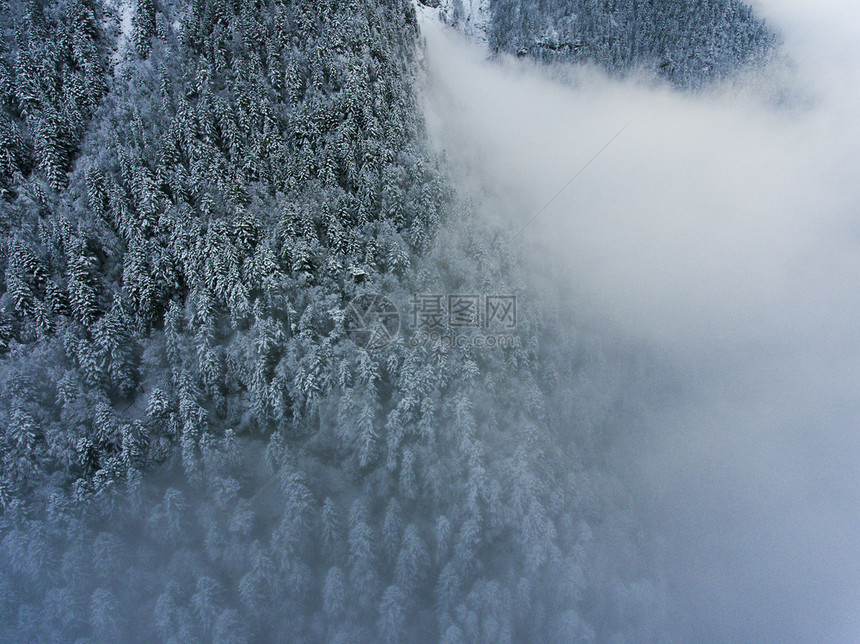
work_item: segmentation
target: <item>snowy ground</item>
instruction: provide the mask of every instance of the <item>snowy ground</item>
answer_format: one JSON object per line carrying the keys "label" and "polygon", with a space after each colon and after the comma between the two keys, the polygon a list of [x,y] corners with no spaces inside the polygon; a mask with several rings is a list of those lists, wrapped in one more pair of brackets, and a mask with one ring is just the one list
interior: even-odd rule
{"label": "snowy ground", "polygon": [[437,8],[433,8],[416,0],[415,4],[419,17],[423,20],[437,20],[450,25],[455,26],[472,40],[483,45],[487,45],[490,17],[489,4],[488,0],[441,0]]}
{"label": "snowy ground", "polygon": [[118,21],[119,31],[116,43],[116,48],[112,57],[113,66],[116,67],[123,58],[129,46],[132,30],[132,20],[134,9],[131,0],[108,0],[107,6],[112,16],[116,16]]}

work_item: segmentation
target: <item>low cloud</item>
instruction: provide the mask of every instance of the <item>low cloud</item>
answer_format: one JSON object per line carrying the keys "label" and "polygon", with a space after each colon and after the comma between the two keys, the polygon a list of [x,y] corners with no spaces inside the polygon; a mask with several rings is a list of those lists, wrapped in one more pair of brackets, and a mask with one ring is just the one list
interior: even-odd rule
{"label": "low cloud", "polygon": [[[592,69],[567,70],[564,82],[521,60],[486,61],[484,53],[440,26],[425,23],[426,111],[431,136],[484,216],[516,233],[539,212],[516,239],[537,270],[569,284],[569,295],[586,317],[603,325],[608,341],[640,343],[662,362],[660,380],[674,384],[648,396],[628,423],[622,448],[645,520],[665,540],[667,573],[675,605],[672,636],[678,641],[860,641],[860,542],[853,527],[860,525],[860,297],[860,193],[856,179],[860,174],[860,92],[857,36],[860,10],[832,0],[816,5],[780,0],[756,5],[785,39],[786,62],[702,93],[683,94],[644,78],[610,79]],[[625,130],[557,197],[549,201],[628,122]]]}

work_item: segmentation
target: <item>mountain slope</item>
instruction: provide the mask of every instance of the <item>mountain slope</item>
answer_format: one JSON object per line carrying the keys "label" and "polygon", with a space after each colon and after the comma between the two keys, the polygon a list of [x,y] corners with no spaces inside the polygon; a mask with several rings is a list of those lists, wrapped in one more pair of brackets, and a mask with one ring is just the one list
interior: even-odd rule
{"label": "mountain slope", "polygon": [[[619,381],[600,346],[528,284],[502,233],[482,226],[448,184],[444,167],[430,152],[416,98],[418,25],[409,2],[238,1],[134,2],[128,46],[118,50],[119,18],[98,1],[57,3],[9,0],[2,5],[2,73],[4,146],[0,318],[0,411],[2,470],[0,477],[0,621],[9,639],[20,641],[588,641],[647,641],[660,632],[660,577],[636,556],[648,546],[601,451],[613,433]],[[517,296],[515,341],[503,344],[456,343],[424,335],[409,320],[418,295]],[[350,331],[350,302],[381,294],[400,310],[401,334],[383,346],[368,346]],[[500,4],[489,23],[491,45],[516,49],[522,44],[502,28],[506,14]]]}
{"label": "mountain slope", "polygon": [[442,0],[434,10],[444,22],[457,27],[480,42],[486,42],[492,51],[530,57],[546,62],[590,62],[616,74],[644,68],[679,87],[690,88],[727,76],[742,67],[759,63],[767,59],[778,41],[776,37],[750,7],[739,0],[615,0],[480,0]]}

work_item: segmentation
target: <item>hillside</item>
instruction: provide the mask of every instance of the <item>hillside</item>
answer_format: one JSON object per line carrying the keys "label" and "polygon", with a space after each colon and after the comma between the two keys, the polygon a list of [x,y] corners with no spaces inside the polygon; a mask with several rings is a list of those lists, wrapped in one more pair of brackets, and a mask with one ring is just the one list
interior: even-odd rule
{"label": "hillside", "polygon": [[[405,0],[298,1],[256,0],[135,1],[124,34],[120,10],[95,0],[4,0],[0,17],[0,138],[3,142],[0,175],[0,457],[0,626],[9,641],[297,641],[367,642],[646,641],[660,633],[661,576],[638,556],[652,545],[626,507],[627,495],[601,450],[612,437],[621,374],[611,372],[599,341],[569,324],[569,312],[532,292],[505,232],[482,227],[430,148],[415,91],[420,30],[413,5]],[[487,40],[495,50],[515,52],[549,39],[593,38],[569,56],[624,69],[662,49],[651,17],[622,22],[638,44],[565,21],[559,4],[534,9],[490,2]],[[462,346],[421,335],[415,296],[442,297],[515,298],[518,313],[503,342],[478,344],[481,326],[469,326]],[[741,9],[737,19],[714,23],[725,38],[750,44],[714,53],[720,73],[764,47],[763,28]],[[399,331],[378,344],[356,333],[353,302],[377,302],[382,295],[397,308]],[[680,84],[693,84],[695,46],[670,74]],[[686,22],[687,31],[714,29]]]}
{"label": "hillside", "polygon": [[774,51],[778,38],[747,5],[737,0],[608,0],[597,2],[585,0],[434,0],[420,5],[433,9],[443,21],[459,28],[470,37],[486,43],[492,52],[526,56],[547,63],[593,63],[616,75],[643,69],[682,88],[696,88],[725,77],[745,66],[760,64]]}

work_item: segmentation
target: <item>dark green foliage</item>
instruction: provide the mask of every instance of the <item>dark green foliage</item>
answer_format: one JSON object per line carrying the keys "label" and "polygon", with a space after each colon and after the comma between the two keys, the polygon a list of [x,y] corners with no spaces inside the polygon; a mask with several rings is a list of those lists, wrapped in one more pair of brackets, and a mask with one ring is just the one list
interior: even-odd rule
{"label": "dark green foliage", "polygon": [[104,18],[100,3],[95,0],[74,0],[70,2],[49,3],[38,0],[5,1],[0,21],[2,40],[0,47],[0,139],[3,151],[0,167],[0,195],[8,199],[16,194],[18,183],[36,169],[54,190],[65,188],[66,176],[88,123],[107,88],[107,63],[110,52],[109,40],[102,31],[100,24]]}
{"label": "dark green foliage", "polygon": [[492,50],[534,57],[545,62],[564,61],[589,61],[613,72],[623,72],[639,68],[649,69],[679,87],[694,87],[725,76],[743,66],[764,60],[774,47],[777,39],[741,0],[490,0],[491,22],[488,36]]}

